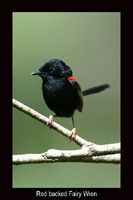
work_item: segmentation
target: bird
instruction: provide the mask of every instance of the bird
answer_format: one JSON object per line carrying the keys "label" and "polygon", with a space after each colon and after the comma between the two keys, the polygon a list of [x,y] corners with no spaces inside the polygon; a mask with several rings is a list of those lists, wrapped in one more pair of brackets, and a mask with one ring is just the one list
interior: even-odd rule
{"label": "bird", "polygon": [[93,87],[83,90],[82,91],[81,87],[74,76],[72,71],[70,67],[63,61],[59,59],[55,58],[56,59],[51,59],[47,61],[42,65],[41,65],[37,71],[31,73],[31,75],[37,75],[41,77],[42,79],[42,89],[43,97],[48,108],[54,112],[54,114],[49,116],[47,125],[48,124],[50,128],[54,120],[52,119],[55,117],[71,117],[73,126],[73,128],[71,131],[70,137],[70,141],[76,137],[77,131],[74,121],[74,117],[75,109],[82,113],[83,107],[83,96],[85,96],[96,93],[100,92],[110,87],[110,85],[108,84],[104,84]]}

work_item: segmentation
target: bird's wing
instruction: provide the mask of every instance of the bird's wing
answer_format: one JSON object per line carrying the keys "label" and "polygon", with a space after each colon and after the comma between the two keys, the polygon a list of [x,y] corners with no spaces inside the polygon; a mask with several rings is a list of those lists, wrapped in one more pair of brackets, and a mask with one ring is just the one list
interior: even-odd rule
{"label": "bird's wing", "polygon": [[83,96],[80,85],[78,84],[76,80],[68,80],[68,81],[74,89],[76,91],[77,97],[77,109],[81,112],[83,108]]}

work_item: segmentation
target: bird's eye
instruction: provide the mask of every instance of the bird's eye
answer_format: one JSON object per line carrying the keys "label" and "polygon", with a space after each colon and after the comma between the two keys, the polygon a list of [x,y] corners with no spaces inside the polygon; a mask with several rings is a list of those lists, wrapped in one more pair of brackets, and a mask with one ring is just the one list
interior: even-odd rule
{"label": "bird's eye", "polygon": [[47,73],[51,73],[53,71],[53,67],[51,66],[49,66],[46,71]]}

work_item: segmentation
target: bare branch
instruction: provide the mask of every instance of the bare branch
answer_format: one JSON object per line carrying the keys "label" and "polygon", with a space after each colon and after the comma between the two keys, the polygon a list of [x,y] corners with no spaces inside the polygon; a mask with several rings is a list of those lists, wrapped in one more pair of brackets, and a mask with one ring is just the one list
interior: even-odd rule
{"label": "bare branch", "polygon": [[[14,99],[13,98],[13,102],[12,102],[14,107],[25,113],[39,121],[46,125],[47,125],[48,121],[48,118],[42,115],[29,107]],[[71,131],[63,127],[55,122],[53,122],[51,126],[51,128],[55,130],[59,133],[60,133],[64,136],[68,138],[70,138],[71,133],[69,132]],[[77,135],[76,134],[76,138],[73,141],[79,145],[80,146],[82,146],[88,144],[89,142],[85,140]]]}
{"label": "bare branch", "polygon": [[84,149],[76,150],[64,150],[59,150],[51,149],[47,151],[47,152],[39,154],[29,154],[17,155],[13,155],[13,164],[16,165],[25,164],[42,163],[47,163],[64,162],[75,162],[98,163],[110,163],[119,164],[120,162],[120,154],[116,154],[99,156],[88,156]]}
{"label": "bare branch", "polygon": [[[99,145],[94,144],[83,146],[81,149],[77,150],[61,150],[51,149],[44,153],[36,154],[29,154],[13,155],[13,164],[17,165],[22,164],[40,163],[55,162],[91,162],[114,163],[120,163],[120,154],[116,153],[114,153],[114,150],[119,150],[117,149],[119,145],[119,144],[115,143],[117,144]],[[105,154],[109,153],[108,154],[108,155]]]}
{"label": "bare branch", "polygon": [[[14,99],[13,100],[13,106],[23,112],[36,119],[46,125],[47,125],[48,119],[48,118],[42,115],[29,107]],[[97,149],[97,152],[101,152],[101,154],[108,154],[109,152],[114,153],[119,153],[120,151],[120,143],[116,143],[112,145],[108,144],[104,146],[105,145],[98,145],[94,148]],[[63,127],[55,122],[54,121],[51,127],[53,129],[65,136],[65,137],[70,138],[71,133],[69,132],[71,131]],[[89,142],[85,140],[77,135],[76,134],[76,138],[73,141],[79,145],[80,146],[87,146],[91,147],[92,151],[95,144],[91,142]]]}
{"label": "bare branch", "polygon": [[[53,149],[46,151],[48,152],[37,154],[29,154],[13,155],[13,164],[17,165],[21,164],[40,163],[44,163],[51,162],[49,163],[58,162],[87,162],[116,163],[120,163],[120,143],[109,144],[99,145],[87,141],[77,135],[76,136],[76,137],[73,141],[83,148],[76,150],[57,150]],[[13,106],[23,112],[36,119],[46,125],[47,125],[48,119],[48,118],[42,115],[29,107],[14,99],[13,100]],[[71,134],[69,130],[63,127],[55,122],[54,121],[51,127],[51,128],[55,130],[63,135],[68,138],[69,138]]]}

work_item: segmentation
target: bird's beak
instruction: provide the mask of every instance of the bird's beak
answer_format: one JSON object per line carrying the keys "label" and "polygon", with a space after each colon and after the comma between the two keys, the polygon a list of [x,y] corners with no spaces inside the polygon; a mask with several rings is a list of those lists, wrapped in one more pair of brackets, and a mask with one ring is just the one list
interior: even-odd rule
{"label": "bird's beak", "polygon": [[32,72],[31,75],[39,75],[43,74],[39,71],[35,72]]}
{"label": "bird's beak", "polygon": [[37,72],[32,72],[31,75],[37,75],[43,79],[43,82],[46,78],[46,77],[44,73],[40,71],[35,71]]}

